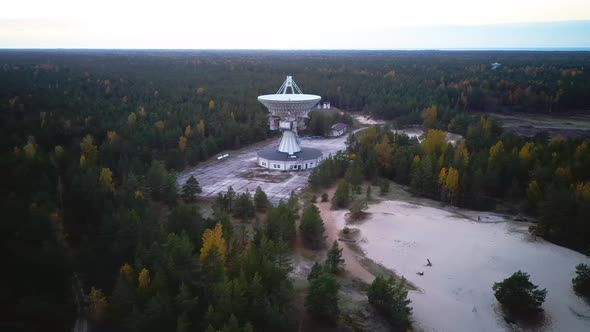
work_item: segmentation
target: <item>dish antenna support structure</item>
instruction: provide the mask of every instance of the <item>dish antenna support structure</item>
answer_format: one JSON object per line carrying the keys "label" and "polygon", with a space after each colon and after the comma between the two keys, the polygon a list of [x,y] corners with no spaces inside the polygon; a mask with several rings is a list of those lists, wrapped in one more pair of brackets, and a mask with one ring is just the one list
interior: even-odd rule
{"label": "dish antenna support structure", "polygon": [[[317,104],[322,98],[317,95],[304,94],[290,75],[286,79],[275,94],[265,95],[258,96],[258,101],[262,103],[269,111],[269,126],[271,130],[279,130],[283,132],[278,148],[271,151],[264,150],[258,153],[260,165],[268,168],[285,170],[294,169],[303,169],[310,168],[310,157],[314,161],[312,165],[315,167],[321,160],[322,155],[320,151],[315,149],[308,149],[302,150],[297,134],[299,129],[305,129],[305,119],[308,118],[308,114]],[[283,163],[281,168],[275,167],[273,160],[289,161],[288,165]],[[266,160],[265,165],[261,160]]]}

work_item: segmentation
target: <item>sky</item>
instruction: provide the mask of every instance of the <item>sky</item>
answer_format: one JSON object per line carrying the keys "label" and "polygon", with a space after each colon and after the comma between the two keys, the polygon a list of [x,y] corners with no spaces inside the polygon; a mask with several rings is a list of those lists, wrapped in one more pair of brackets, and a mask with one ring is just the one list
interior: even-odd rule
{"label": "sky", "polygon": [[227,0],[141,0],[103,0],[99,1],[79,0],[9,0],[3,4],[0,13],[0,48],[105,48],[222,49],[435,49],[590,48],[590,0],[497,0],[491,1],[469,0],[339,0],[298,0],[294,1],[260,0],[231,1]]}

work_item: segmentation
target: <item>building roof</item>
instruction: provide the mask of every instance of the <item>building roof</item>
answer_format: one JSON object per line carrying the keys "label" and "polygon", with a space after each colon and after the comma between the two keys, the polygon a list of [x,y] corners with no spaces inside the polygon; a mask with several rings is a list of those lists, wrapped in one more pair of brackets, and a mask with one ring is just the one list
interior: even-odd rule
{"label": "building roof", "polygon": [[335,123],[331,128],[333,130],[338,130],[336,131],[345,130],[348,128],[348,125],[344,123]]}
{"label": "building roof", "polygon": [[258,152],[258,156],[265,159],[276,161],[301,161],[314,160],[319,158],[322,156],[322,152],[320,150],[311,148],[305,148],[300,151],[294,154],[295,157],[291,157],[286,153],[280,152],[274,148],[268,148]]}

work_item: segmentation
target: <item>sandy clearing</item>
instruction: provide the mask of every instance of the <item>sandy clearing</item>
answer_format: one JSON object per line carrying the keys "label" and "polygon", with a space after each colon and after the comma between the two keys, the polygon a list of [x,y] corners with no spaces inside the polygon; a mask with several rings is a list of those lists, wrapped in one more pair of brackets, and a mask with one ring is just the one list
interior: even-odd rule
{"label": "sandy clearing", "polygon": [[[346,272],[352,276],[361,280],[367,283],[371,283],[375,277],[364,267],[359,263],[359,255],[350,249],[347,244],[339,240],[339,233],[345,226],[345,214],[349,211],[345,210],[331,210],[331,203],[328,201],[315,203],[319,210],[325,226],[327,239],[326,238],[326,243],[329,249],[335,239],[339,242],[339,246],[343,249],[342,254],[345,261],[345,266]],[[331,199],[335,191],[335,188],[331,188],[330,190],[326,191]]]}
{"label": "sandy clearing", "polygon": [[[532,241],[526,230],[529,224],[497,220],[500,216],[492,214],[495,223],[476,222],[443,209],[417,205],[402,201],[384,201],[369,208],[372,216],[366,223],[355,226],[361,230],[361,247],[368,257],[404,276],[421,289],[410,293],[414,310],[413,316],[419,331],[502,331],[511,330],[501,316],[491,288],[493,283],[507,277],[519,269],[529,273],[533,282],[549,291],[544,305],[547,321],[546,325],[533,330],[554,331],[590,331],[590,318],[579,318],[576,313],[590,317],[590,307],[573,293],[571,286],[575,265],[582,262],[590,263],[590,259],[584,255],[541,240]],[[425,267],[427,257],[432,261],[433,267]],[[482,212],[483,219],[489,219],[486,214]],[[424,276],[418,276],[416,272],[424,272]],[[471,215],[475,212],[466,211],[465,215]]]}

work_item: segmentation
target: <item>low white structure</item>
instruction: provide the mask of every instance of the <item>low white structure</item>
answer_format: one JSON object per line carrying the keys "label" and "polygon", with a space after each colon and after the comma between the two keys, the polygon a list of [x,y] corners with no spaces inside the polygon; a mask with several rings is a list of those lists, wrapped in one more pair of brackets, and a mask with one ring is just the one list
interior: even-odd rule
{"label": "low white structure", "polygon": [[333,137],[337,137],[341,136],[345,133],[346,133],[348,129],[348,125],[344,123],[336,123],[331,127],[329,136]]}
{"label": "low white structure", "polygon": [[268,149],[258,152],[258,165],[273,170],[287,171],[311,169],[320,164],[323,159],[323,154],[318,149],[307,148],[292,155],[285,154],[273,149]]}

